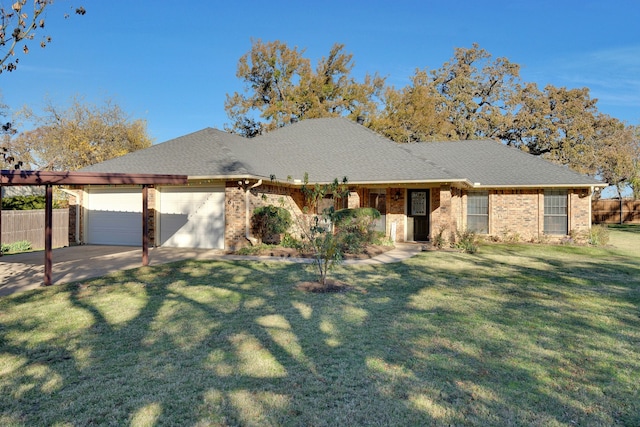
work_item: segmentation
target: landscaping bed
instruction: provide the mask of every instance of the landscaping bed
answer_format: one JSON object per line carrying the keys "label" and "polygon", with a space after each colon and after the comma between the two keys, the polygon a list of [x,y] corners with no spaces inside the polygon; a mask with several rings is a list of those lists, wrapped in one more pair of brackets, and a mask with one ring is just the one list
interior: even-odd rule
{"label": "landscaping bed", "polygon": [[[278,245],[261,245],[251,248],[244,248],[236,252],[236,254],[244,255],[267,256],[286,258],[309,258],[313,256],[298,249],[280,246]],[[361,253],[343,253],[342,259],[369,259],[384,253],[394,248],[393,246],[371,244],[366,246]]]}

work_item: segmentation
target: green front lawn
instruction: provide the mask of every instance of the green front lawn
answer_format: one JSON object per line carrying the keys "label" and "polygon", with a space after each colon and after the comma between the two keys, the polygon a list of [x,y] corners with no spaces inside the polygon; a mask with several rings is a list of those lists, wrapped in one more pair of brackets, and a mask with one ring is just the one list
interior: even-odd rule
{"label": "green front lawn", "polygon": [[314,279],[303,265],[262,262],[187,261],[159,267],[142,268],[99,279],[0,298],[0,425],[250,425],[330,425],[506,425],[583,426],[640,425],[640,251],[563,246],[489,245],[472,255],[449,252],[425,252],[403,263],[378,266],[341,266],[332,276],[354,287],[349,293],[309,294],[294,289],[297,282]]}

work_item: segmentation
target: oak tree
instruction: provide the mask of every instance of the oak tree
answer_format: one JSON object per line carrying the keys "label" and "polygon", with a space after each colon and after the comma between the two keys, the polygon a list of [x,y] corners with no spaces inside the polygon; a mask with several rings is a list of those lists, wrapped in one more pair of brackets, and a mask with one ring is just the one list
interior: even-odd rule
{"label": "oak tree", "polygon": [[474,43],[471,48],[456,48],[453,57],[440,68],[430,72],[438,95],[436,109],[439,114],[443,114],[451,128],[453,138],[464,140],[486,138],[498,138],[503,129],[508,128],[514,106],[511,101],[517,90],[519,80],[519,65],[511,62],[506,58],[493,59],[491,54]]}
{"label": "oak tree", "polygon": [[442,100],[436,89],[435,85],[426,70],[417,70],[412,78],[410,84],[400,89],[389,87],[385,90],[383,97],[383,110],[372,120],[371,128],[390,139],[397,142],[405,143],[453,139],[456,134],[453,125],[448,121],[444,112],[438,108]]}
{"label": "oak tree", "polygon": [[344,45],[338,44],[334,45],[327,56],[319,61],[315,70],[311,67],[309,59],[304,57],[304,49],[291,48],[281,41],[265,42],[257,40],[252,43],[251,50],[240,58],[236,74],[245,84],[244,93],[227,94],[225,105],[225,109],[232,122],[225,129],[250,137],[307,118],[346,116],[354,119],[359,116],[371,116],[377,108],[376,98],[380,93],[384,85],[384,79],[376,75],[365,75],[363,82],[357,82],[350,74],[354,66],[352,55],[344,52]]}

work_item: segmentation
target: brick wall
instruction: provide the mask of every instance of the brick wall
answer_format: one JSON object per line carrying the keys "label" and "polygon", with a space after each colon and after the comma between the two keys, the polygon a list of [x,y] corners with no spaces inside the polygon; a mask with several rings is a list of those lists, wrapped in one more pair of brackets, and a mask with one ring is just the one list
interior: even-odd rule
{"label": "brick wall", "polygon": [[[536,240],[543,236],[544,226],[544,189],[514,189],[510,190],[496,189],[489,191],[489,235],[514,238],[525,241]],[[568,230],[580,232],[588,230],[591,226],[590,213],[590,205],[591,201],[590,194],[584,190],[568,190]],[[460,215],[463,220],[458,223],[466,229],[466,192],[461,192]]]}
{"label": "brick wall", "polygon": [[452,203],[452,190],[450,186],[446,185],[443,185],[438,188],[433,188],[431,191],[431,235],[437,233],[441,230],[445,230],[445,235],[449,235],[452,231],[455,235],[454,218],[455,218]]}
{"label": "brick wall", "polygon": [[540,190],[535,189],[533,190],[499,190],[489,191],[489,234],[499,236],[518,236],[524,240],[528,240],[540,237],[544,219],[544,210],[543,206],[544,198],[544,193]]}
{"label": "brick wall", "polygon": [[[250,222],[254,209],[260,206],[272,205],[288,209],[292,214],[293,224],[289,233],[297,237],[301,234],[296,219],[304,217],[302,212],[304,197],[300,190],[283,187],[271,184],[263,184],[259,186],[249,190],[248,199],[249,204],[248,217]],[[246,188],[239,188],[237,182],[233,181],[225,184],[225,249],[232,251],[252,244],[246,237],[246,224],[247,212],[245,206],[245,194]],[[253,237],[251,231],[248,236]],[[255,183],[251,182],[249,186]]]}
{"label": "brick wall", "polygon": [[68,235],[69,245],[76,245],[79,241],[79,237],[77,233],[78,219],[78,214],[80,210],[80,202],[81,192],[76,192],[75,195],[68,195],[69,211],[69,218]]}
{"label": "brick wall", "polygon": [[244,190],[238,187],[237,182],[227,182],[225,186],[225,249],[230,250],[236,250],[249,244],[245,237],[245,203]]}
{"label": "brick wall", "polygon": [[569,192],[569,230],[572,230],[580,232],[589,230],[591,227],[591,198],[586,190],[574,190]]}

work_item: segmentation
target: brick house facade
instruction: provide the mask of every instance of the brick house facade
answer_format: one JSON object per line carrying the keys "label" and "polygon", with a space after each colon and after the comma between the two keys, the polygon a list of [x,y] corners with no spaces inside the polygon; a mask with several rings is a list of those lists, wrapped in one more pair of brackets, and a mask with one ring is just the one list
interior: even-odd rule
{"label": "brick house facade", "polygon": [[[151,245],[185,245],[180,247],[214,247],[232,250],[255,242],[250,230],[251,215],[257,206],[270,204],[291,209],[294,218],[302,213],[305,201],[300,187],[308,175],[310,183],[329,183],[346,175],[350,192],[347,202],[338,207],[375,207],[383,213],[378,228],[394,241],[425,241],[439,235],[449,239],[458,232],[470,229],[487,236],[508,236],[527,241],[550,237],[559,238],[590,229],[591,197],[595,188],[606,186],[597,181],[495,141],[451,141],[405,144],[394,143],[363,126],[343,118],[326,118],[305,120],[250,139],[209,128],[111,160],[85,168],[84,172],[165,174],[186,175],[189,182],[181,187],[149,187],[147,226]],[[104,211],[110,211],[113,204],[123,204],[119,217],[117,211],[110,218],[112,228],[101,234],[95,232],[96,214],[92,225],[85,220],[86,211],[91,211],[82,187],[78,187],[77,204],[84,209],[73,208],[70,242],[114,244],[100,241],[118,232],[118,224],[126,224],[132,230],[140,227],[139,219],[130,214],[138,209],[127,202],[131,189],[122,188],[122,199],[117,198],[118,188],[107,189],[101,202]],[[168,222],[180,229],[179,238],[166,235]],[[217,233],[216,242],[212,243],[198,237],[204,233]],[[169,199],[174,203],[190,204],[186,211],[175,205],[165,212]],[[274,180],[275,176],[288,178],[285,182]],[[294,225],[291,235],[299,234]],[[99,190],[91,197],[100,198]]]}

